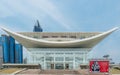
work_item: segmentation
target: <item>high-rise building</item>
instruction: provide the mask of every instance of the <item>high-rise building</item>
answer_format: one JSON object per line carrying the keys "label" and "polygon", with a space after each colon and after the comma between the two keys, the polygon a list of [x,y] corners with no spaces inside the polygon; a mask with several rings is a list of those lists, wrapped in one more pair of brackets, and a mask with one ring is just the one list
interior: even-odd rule
{"label": "high-rise building", "polygon": [[20,44],[16,44],[15,47],[15,63],[23,63],[23,51],[22,53],[23,49],[22,51],[22,45]]}
{"label": "high-rise building", "polygon": [[0,69],[2,66],[3,60],[3,56],[2,45],[2,37],[0,37]]}
{"label": "high-rise building", "polygon": [[42,32],[43,30],[40,25],[39,21],[37,19],[37,21],[34,27],[33,32]]}
{"label": "high-rise building", "polygon": [[13,37],[9,36],[9,45],[10,53],[9,51],[10,59],[10,63],[15,63],[15,39]]}
{"label": "high-rise building", "polygon": [[7,35],[2,35],[2,41],[3,53],[3,62],[5,63],[9,63],[10,61],[10,54],[9,43],[9,39]]}
{"label": "high-rise building", "polygon": [[2,37],[0,37],[0,45],[2,45]]}
{"label": "high-rise building", "polygon": [[[2,38],[1,38],[1,50],[0,50],[1,52],[0,52],[3,57],[3,63],[23,63],[23,52],[22,52],[22,45],[21,44],[15,44],[15,39],[12,36],[2,35]],[[17,60],[18,62],[16,62],[16,58],[15,57],[17,57]],[[18,53],[16,54],[16,53]],[[17,51],[17,52],[16,52]],[[18,56],[19,55],[19,56]]]}

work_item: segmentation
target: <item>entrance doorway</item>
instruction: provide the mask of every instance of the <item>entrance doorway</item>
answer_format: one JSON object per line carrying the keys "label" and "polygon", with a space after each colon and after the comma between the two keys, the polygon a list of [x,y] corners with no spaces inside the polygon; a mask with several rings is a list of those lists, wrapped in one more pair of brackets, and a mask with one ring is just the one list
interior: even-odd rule
{"label": "entrance doorway", "polygon": [[69,69],[69,64],[65,64],[65,69]]}
{"label": "entrance doorway", "polygon": [[55,69],[64,69],[64,68],[63,64],[59,63],[60,64],[55,64]]}
{"label": "entrance doorway", "polygon": [[51,64],[51,69],[54,69],[54,64]]}

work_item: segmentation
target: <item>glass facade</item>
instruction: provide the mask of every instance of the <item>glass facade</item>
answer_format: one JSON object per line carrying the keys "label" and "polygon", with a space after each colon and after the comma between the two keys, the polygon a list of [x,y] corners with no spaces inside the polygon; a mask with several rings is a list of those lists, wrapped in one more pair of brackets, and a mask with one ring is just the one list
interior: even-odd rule
{"label": "glass facade", "polygon": [[30,51],[31,55],[31,59],[29,60],[28,61],[29,64],[41,64],[41,68],[44,69],[79,69],[81,64],[87,64],[88,62],[87,60],[88,52],[92,49],[88,48],[29,48],[28,51]]}

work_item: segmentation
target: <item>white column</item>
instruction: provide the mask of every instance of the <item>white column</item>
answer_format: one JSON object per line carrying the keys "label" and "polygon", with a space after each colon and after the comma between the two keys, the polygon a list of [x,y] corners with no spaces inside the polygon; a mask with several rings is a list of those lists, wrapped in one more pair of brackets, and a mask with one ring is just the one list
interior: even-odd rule
{"label": "white column", "polygon": [[77,69],[75,67],[75,56],[74,54],[73,61],[73,69]]}
{"label": "white column", "polygon": [[33,63],[34,65],[34,55],[32,55]]}
{"label": "white column", "polygon": [[53,61],[54,67],[55,70],[55,53],[54,55],[53,59],[54,57],[54,63]]}
{"label": "white column", "polygon": [[65,70],[65,57],[66,57],[64,53],[63,56],[64,54],[64,59],[63,64]]}
{"label": "white column", "polygon": [[44,69],[46,69],[46,59],[44,55]]}
{"label": "white column", "polygon": [[86,56],[84,51],[83,56],[83,63],[85,63]]}

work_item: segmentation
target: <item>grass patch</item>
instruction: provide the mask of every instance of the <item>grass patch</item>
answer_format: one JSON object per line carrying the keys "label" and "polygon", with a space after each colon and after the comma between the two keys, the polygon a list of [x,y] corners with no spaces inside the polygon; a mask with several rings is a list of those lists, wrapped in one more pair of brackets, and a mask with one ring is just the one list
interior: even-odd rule
{"label": "grass patch", "polygon": [[111,70],[110,68],[110,73],[115,74],[120,74],[120,70],[118,69],[112,68]]}
{"label": "grass patch", "polygon": [[1,70],[0,69],[0,74],[11,74],[18,70],[21,70],[17,68],[6,68]]}

